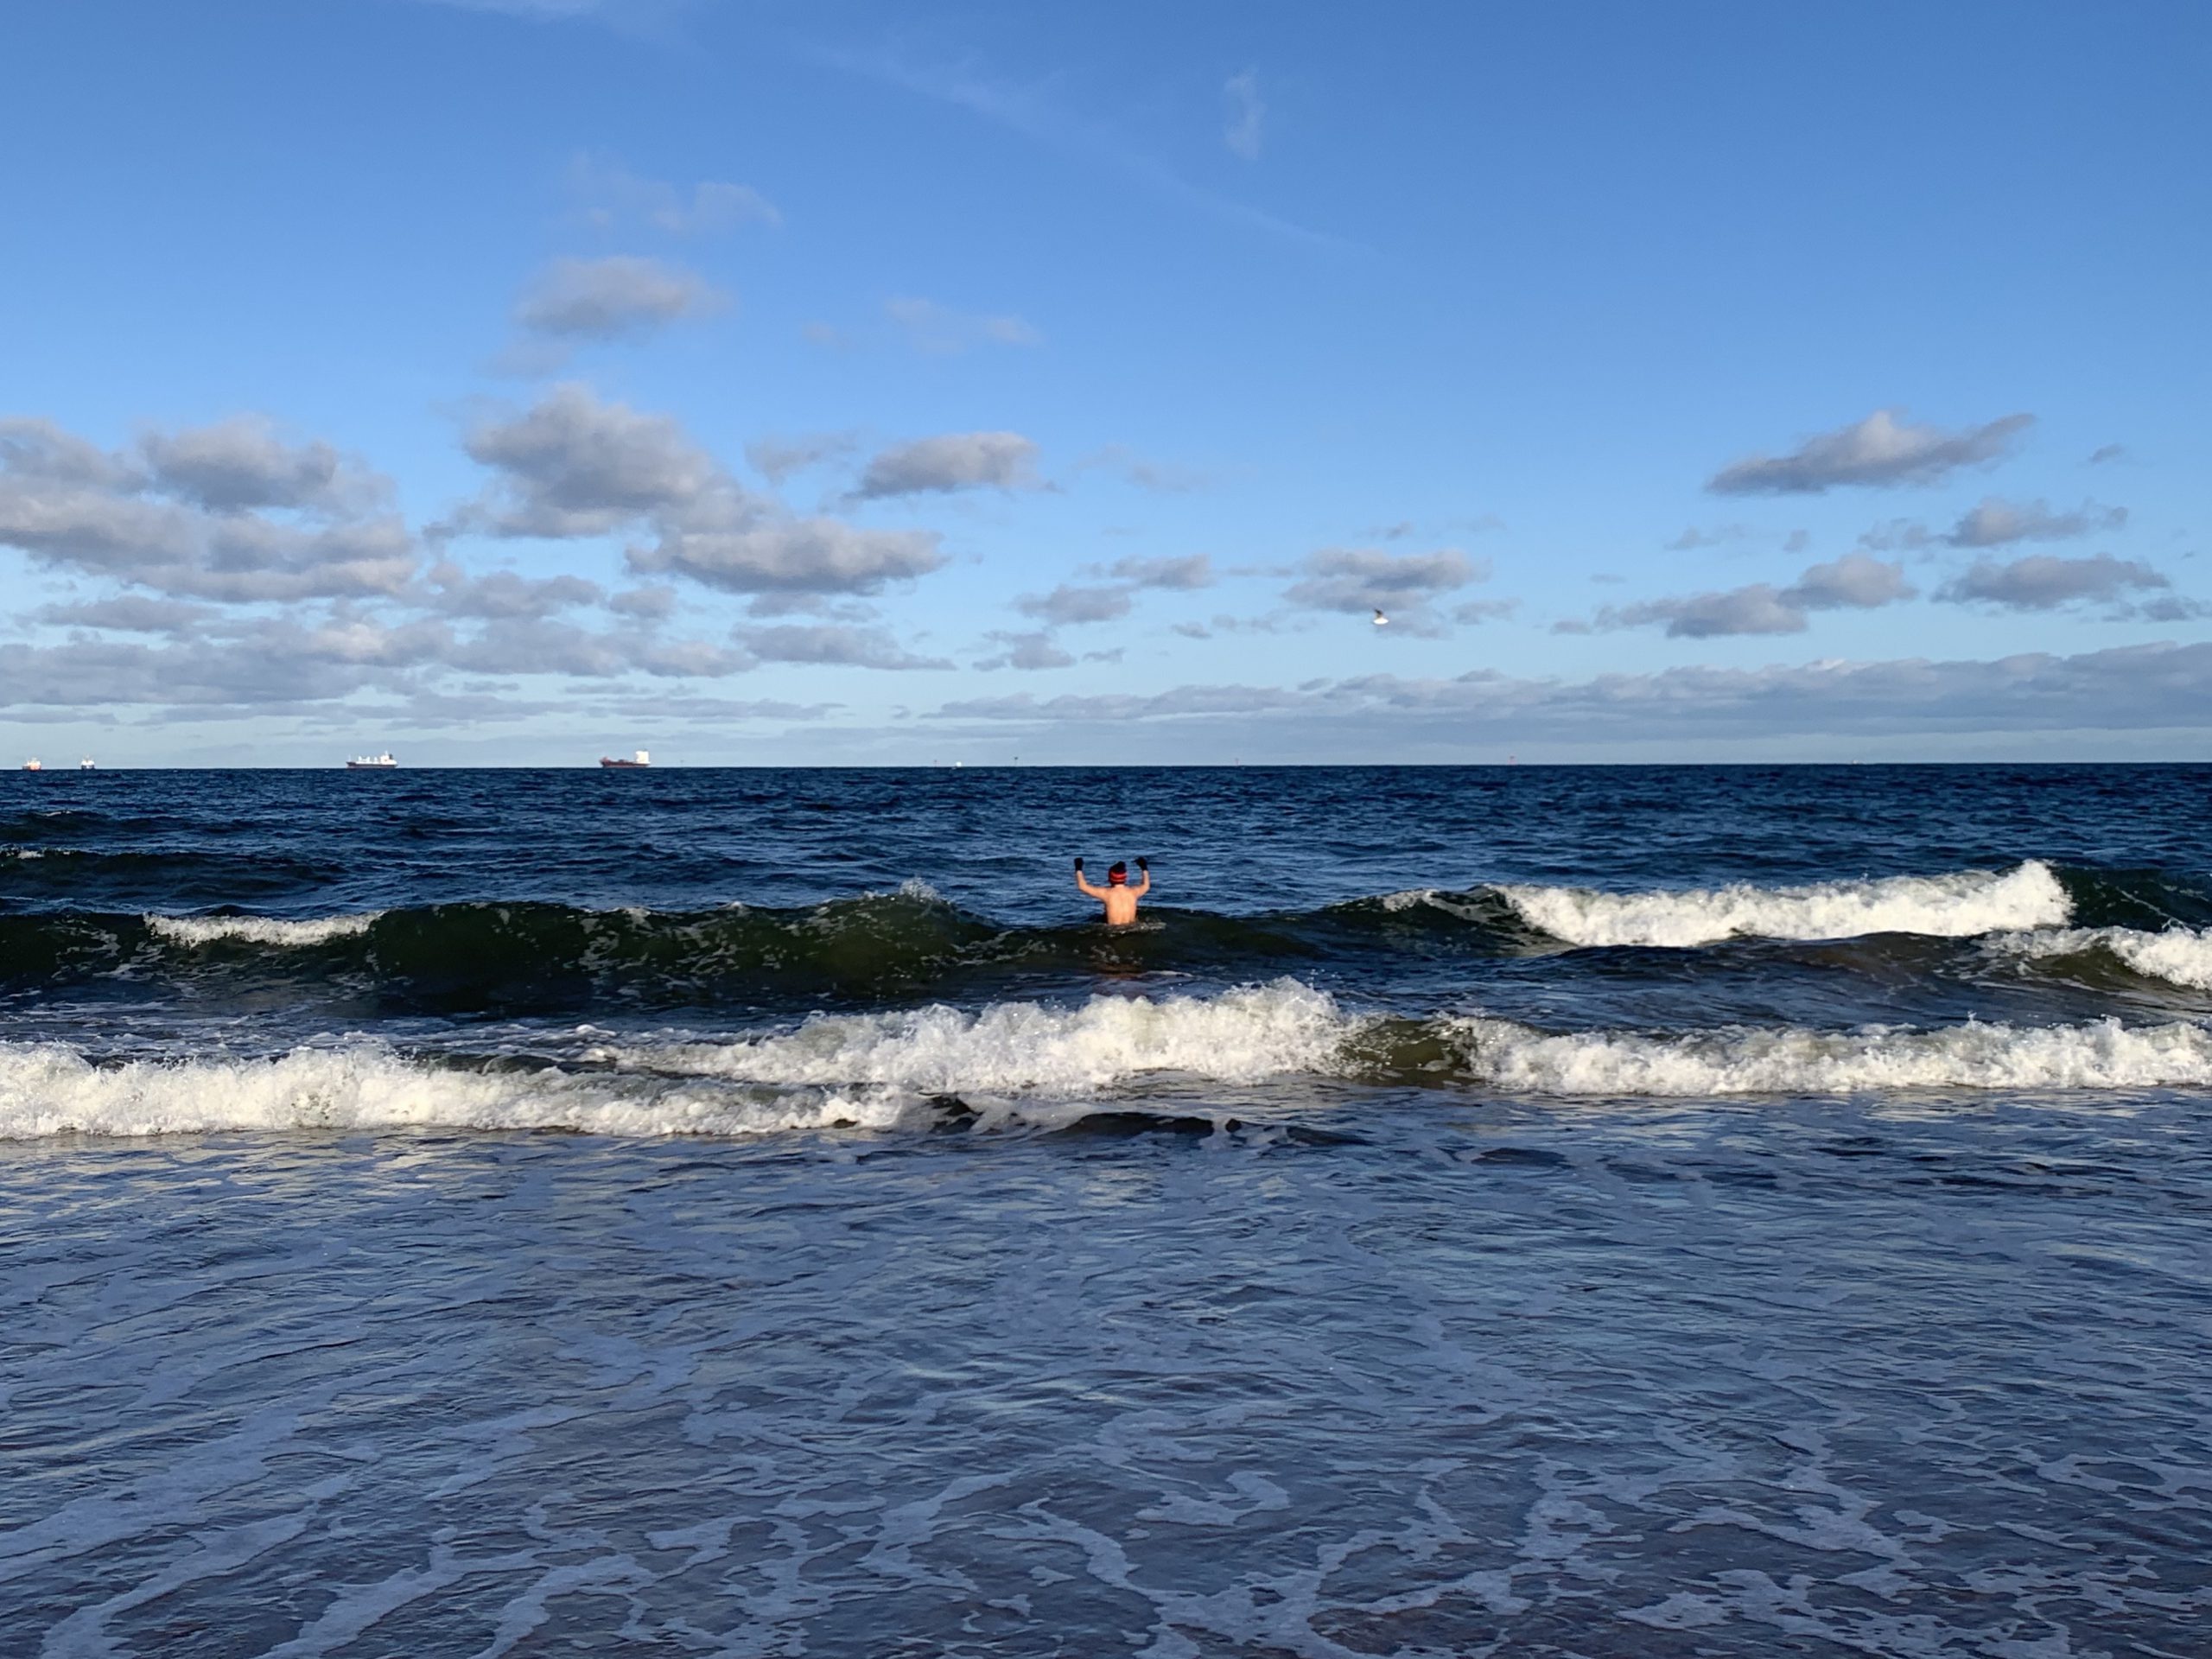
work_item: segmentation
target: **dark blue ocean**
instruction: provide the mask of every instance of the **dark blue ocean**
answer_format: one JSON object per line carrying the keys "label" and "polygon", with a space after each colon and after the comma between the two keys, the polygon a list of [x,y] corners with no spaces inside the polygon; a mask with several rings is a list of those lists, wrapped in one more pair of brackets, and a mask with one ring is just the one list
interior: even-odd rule
{"label": "dark blue ocean", "polygon": [[[2191,1656],[2212,1652],[2212,767],[99,772],[0,778],[0,1652],[32,1656]],[[1136,928],[1109,932],[1071,882],[1075,856],[1150,859],[1155,886]]]}

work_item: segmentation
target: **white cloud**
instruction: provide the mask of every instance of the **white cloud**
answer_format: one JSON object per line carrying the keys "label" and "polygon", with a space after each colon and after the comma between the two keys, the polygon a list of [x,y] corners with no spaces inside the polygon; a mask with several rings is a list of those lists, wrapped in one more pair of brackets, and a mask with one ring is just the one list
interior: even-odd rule
{"label": "white cloud", "polygon": [[637,572],[680,574],[709,587],[744,594],[776,591],[874,594],[888,583],[927,575],[945,563],[936,532],[864,530],[833,518],[804,519],[773,518],[725,528],[690,528],[677,523],[664,524],[658,543],[630,550],[629,563]]}
{"label": "white cloud", "polygon": [[514,320],[529,334],[556,340],[638,339],[682,319],[700,317],[725,308],[732,300],[693,271],[658,260],[626,255],[597,258],[556,257],[533,279],[517,303]]}
{"label": "white cloud", "polygon": [[1779,457],[1753,456],[1726,467],[1708,481],[1707,489],[1722,494],[1816,493],[1838,486],[1879,487],[1935,483],[1959,468],[1988,464],[2006,455],[2018,435],[2034,422],[2031,415],[2020,413],[1957,431],[1904,423],[1897,410],[1878,410],[1862,421],[1809,439],[1795,450]]}
{"label": "white cloud", "polygon": [[1808,567],[1796,582],[1783,588],[1760,582],[1731,589],[1603,607],[1588,621],[1555,624],[1555,632],[1579,633],[1663,625],[1668,636],[1692,639],[1802,632],[1809,625],[1808,612],[1842,608],[1876,608],[1914,594],[1904,579],[1902,566],[1854,552],[1834,561]]}
{"label": "white cloud", "polygon": [[772,483],[780,484],[794,474],[829,461],[842,460],[857,447],[857,435],[850,431],[799,434],[788,438],[771,436],[747,442],[745,451],[747,463]]}
{"label": "white cloud", "polygon": [[1285,591],[1285,601],[1296,608],[1357,614],[1379,608],[1389,613],[1393,626],[1406,632],[1433,634],[1442,629],[1430,606],[1435,599],[1488,578],[1491,566],[1452,547],[1419,554],[1393,554],[1370,549],[1327,548],[1308,556],[1297,569],[1301,579]]}
{"label": "white cloud", "polygon": [[2120,560],[2107,553],[2088,557],[2066,558],[2050,555],[2028,556],[2003,563],[1983,558],[1936,592],[1936,599],[1950,602],[1980,602],[2018,611],[2050,611],[2082,601],[2116,602],[2130,593],[2169,588],[2170,579],[2141,561]]}
{"label": "white cloud", "polygon": [[987,487],[1010,490],[1035,486],[1037,445],[1027,437],[1011,431],[980,431],[942,435],[900,444],[882,450],[868,462],[852,499],[863,500]]}
{"label": "white cloud", "polygon": [[1074,665],[1077,658],[1057,645],[1049,632],[999,632],[989,633],[988,639],[1000,649],[995,655],[976,661],[975,667],[985,671],[1009,668],[1019,671],[1046,671]]}
{"label": "white cloud", "polygon": [[900,328],[912,348],[929,354],[956,354],[982,345],[1033,346],[1041,345],[1043,337],[1038,328],[1015,315],[965,314],[923,297],[894,297],[884,303],[886,315]]}
{"label": "white cloud", "polygon": [[724,233],[753,225],[778,229],[783,223],[782,214],[768,199],[751,185],[707,180],[693,184],[688,194],[673,183],[640,178],[610,160],[580,152],[570,162],[567,183],[586,223],[607,232],[639,226],[673,235],[701,236]]}
{"label": "white cloud", "polygon": [[1259,91],[1256,70],[1248,69],[1230,78],[1224,85],[1224,114],[1223,134],[1224,144],[1234,154],[1249,162],[1256,162],[1262,155],[1267,108]]}
{"label": "white cloud", "polygon": [[1120,585],[1082,586],[1064,583],[1046,594],[1024,595],[1015,601],[1017,610],[1055,626],[1090,624],[1116,620],[1128,614],[1133,606],[1132,588]]}
{"label": "white cloud", "polygon": [[47,567],[105,578],[174,596],[249,602],[397,593],[411,580],[419,563],[413,539],[396,516],[365,509],[389,495],[388,481],[343,461],[328,444],[283,444],[268,423],[247,416],[207,427],[149,435],[134,452],[107,452],[42,420],[0,420],[0,545],[13,546]]}
{"label": "white cloud", "polygon": [[670,416],[640,413],[622,404],[602,401],[586,385],[569,382],[554,387],[519,416],[485,420],[467,435],[467,453],[498,474],[493,494],[457,516],[452,526],[507,537],[569,537],[603,534],[650,515],[684,512],[724,485],[720,470]]}
{"label": "white cloud", "polygon": [[2071,512],[2053,512],[2042,499],[2022,505],[1988,496],[1963,516],[1943,539],[1954,547],[1984,548],[2017,542],[2070,539],[2123,529],[2128,518],[2126,508],[2106,508],[2089,502]]}

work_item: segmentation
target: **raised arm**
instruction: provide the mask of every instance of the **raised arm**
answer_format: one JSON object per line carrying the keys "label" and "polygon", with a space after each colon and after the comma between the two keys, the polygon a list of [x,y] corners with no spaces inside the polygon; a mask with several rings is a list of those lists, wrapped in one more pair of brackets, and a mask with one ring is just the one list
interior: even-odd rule
{"label": "raised arm", "polygon": [[1078,889],[1086,895],[1094,899],[1103,899],[1105,896],[1105,891],[1088,882],[1083,874],[1083,859],[1078,856],[1074,859],[1074,880]]}
{"label": "raised arm", "polygon": [[1151,884],[1147,857],[1140,855],[1136,861],[1141,874],[1140,881],[1130,889],[1135,896],[1141,897],[1149,893]]}

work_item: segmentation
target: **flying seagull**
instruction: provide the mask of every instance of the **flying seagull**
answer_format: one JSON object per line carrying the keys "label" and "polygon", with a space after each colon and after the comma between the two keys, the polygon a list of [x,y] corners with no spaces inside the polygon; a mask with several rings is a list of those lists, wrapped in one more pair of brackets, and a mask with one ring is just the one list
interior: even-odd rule
{"label": "flying seagull", "polygon": [[1373,626],[1379,627],[1388,626],[1389,620],[1382,609],[1376,607],[1373,613]]}

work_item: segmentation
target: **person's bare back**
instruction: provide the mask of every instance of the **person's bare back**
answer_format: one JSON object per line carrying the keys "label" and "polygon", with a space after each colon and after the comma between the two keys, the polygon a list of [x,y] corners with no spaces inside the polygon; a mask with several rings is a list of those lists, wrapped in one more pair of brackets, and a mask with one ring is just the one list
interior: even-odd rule
{"label": "person's bare back", "polygon": [[1102,888],[1087,881],[1083,874],[1083,859],[1078,855],[1074,861],[1076,886],[1085,894],[1102,902],[1104,907],[1104,920],[1108,925],[1124,925],[1135,921],[1139,899],[1150,890],[1147,858],[1140,855],[1136,861],[1141,875],[1138,885],[1128,886],[1127,866],[1119,861],[1109,868],[1107,885]]}

